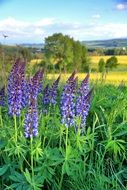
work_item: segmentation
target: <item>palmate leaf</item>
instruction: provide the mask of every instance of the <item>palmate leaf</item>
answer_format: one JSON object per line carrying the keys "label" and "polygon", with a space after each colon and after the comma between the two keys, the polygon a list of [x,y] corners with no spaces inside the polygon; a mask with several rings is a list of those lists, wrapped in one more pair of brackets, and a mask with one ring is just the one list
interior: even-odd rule
{"label": "palmate leaf", "polygon": [[7,171],[9,167],[8,163],[7,165],[5,165],[1,167],[0,168],[0,176],[4,175]]}
{"label": "palmate leaf", "polygon": [[23,174],[21,174],[15,171],[12,175],[9,176],[10,180],[13,182],[11,186],[10,184],[10,188],[13,188],[17,190],[28,190],[29,188],[29,186]]}
{"label": "palmate leaf", "polygon": [[112,140],[111,140],[107,143],[106,147],[106,151],[107,150],[110,152],[114,153],[115,156],[119,156],[117,155],[121,156],[125,155],[125,148],[124,144],[126,143],[124,140],[120,139],[114,139]]}

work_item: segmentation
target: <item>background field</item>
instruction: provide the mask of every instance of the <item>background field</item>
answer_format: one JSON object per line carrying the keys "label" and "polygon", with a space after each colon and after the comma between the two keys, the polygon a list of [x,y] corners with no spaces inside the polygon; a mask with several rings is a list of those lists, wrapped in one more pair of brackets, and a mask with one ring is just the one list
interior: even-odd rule
{"label": "background field", "polygon": [[[114,71],[127,71],[127,56],[121,55],[123,56],[116,56],[118,60],[119,65],[118,66]],[[91,63],[91,68],[97,69],[98,67],[98,63],[101,58],[103,58],[105,61],[111,57],[112,56],[91,56],[91,60],[92,64]]]}

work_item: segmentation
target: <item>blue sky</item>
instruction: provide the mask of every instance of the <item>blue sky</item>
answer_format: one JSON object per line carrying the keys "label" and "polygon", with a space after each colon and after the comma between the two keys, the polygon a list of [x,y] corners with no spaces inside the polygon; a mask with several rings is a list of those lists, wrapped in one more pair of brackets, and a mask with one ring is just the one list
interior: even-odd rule
{"label": "blue sky", "polygon": [[0,0],[0,42],[5,44],[5,39],[3,38],[3,34],[7,34],[8,38],[6,39],[6,43],[18,44],[19,43],[42,43],[44,40],[44,38],[56,32],[62,32],[63,34],[67,34],[77,40],[96,40],[103,39],[120,38],[127,37],[127,21],[126,23],[127,15],[127,0],[72,0]]}

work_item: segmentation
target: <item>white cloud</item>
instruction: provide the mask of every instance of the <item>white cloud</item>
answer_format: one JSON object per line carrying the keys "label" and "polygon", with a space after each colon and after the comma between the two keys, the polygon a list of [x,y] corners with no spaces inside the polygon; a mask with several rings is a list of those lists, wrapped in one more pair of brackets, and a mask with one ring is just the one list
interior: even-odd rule
{"label": "white cloud", "polygon": [[63,34],[67,34],[73,37],[77,40],[88,40],[103,39],[116,38],[123,37],[127,37],[127,32],[126,34],[127,28],[127,24],[115,23],[108,23],[104,24],[99,22],[93,22],[86,24],[75,22],[67,22],[55,19],[56,18],[43,18],[43,19],[32,22],[28,22],[19,20],[13,18],[9,18],[2,20],[0,20],[0,40],[1,44],[4,40],[3,39],[3,34],[7,34],[9,36],[6,40],[6,43],[12,43],[14,44],[19,43],[23,43],[27,42],[32,43],[39,43],[43,42],[44,38],[57,32],[62,32]]}
{"label": "white cloud", "polygon": [[124,3],[120,3],[116,5],[116,9],[119,10],[126,10],[127,8],[127,3],[125,1]]}
{"label": "white cloud", "polygon": [[99,14],[94,14],[96,15],[92,15],[92,18],[96,19],[100,19],[101,17],[101,15]]}

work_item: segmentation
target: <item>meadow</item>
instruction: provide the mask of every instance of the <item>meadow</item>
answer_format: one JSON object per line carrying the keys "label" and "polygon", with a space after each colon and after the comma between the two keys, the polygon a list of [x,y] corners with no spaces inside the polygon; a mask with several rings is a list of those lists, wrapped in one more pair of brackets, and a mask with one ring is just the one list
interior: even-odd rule
{"label": "meadow", "polygon": [[43,70],[38,70],[34,75],[30,74],[31,78],[27,78],[25,69],[26,65],[21,60],[17,60],[13,66],[9,75],[7,86],[0,91],[0,155],[0,189],[3,190],[67,190],[123,190],[127,189],[127,100],[127,89],[126,84],[121,83],[117,73],[117,81],[115,78],[115,85],[100,80],[100,78],[94,78],[95,74],[79,74],[74,72],[66,75],[51,74],[45,75]]}

